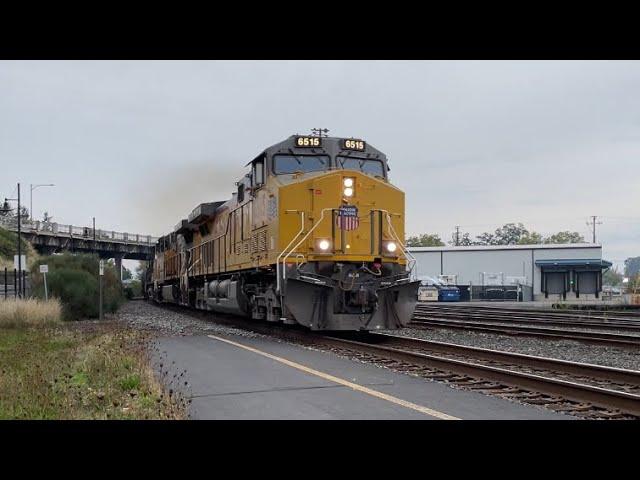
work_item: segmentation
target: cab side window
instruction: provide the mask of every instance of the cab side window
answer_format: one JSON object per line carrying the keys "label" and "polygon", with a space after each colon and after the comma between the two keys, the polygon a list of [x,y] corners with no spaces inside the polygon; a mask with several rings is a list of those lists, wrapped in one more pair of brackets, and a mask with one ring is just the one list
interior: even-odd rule
{"label": "cab side window", "polygon": [[244,192],[245,186],[244,182],[240,182],[238,185],[237,196],[237,200],[238,204],[242,203],[244,200]]}
{"label": "cab side window", "polygon": [[259,187],[263,185],[265,181],[264,176],[264,170],[265,172],[264,165],[265,160],[264,155],[253,163],[253,169],[252,173],[253,185],[255,187]]}

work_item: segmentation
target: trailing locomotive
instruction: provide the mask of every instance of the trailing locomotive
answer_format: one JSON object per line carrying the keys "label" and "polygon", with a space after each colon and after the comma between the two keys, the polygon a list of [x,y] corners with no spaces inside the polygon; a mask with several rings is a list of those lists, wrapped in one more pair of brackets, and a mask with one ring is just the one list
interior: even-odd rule
{"label": "trailing locomotive", "polygon": [[404,247],[404,193],[389,182],[386,155],[361,140],[329,137],[295,135],[266,149],[246,165],[251,170],[236,183],[237,189],[229,200],[201,204],[176,226],[173,232],[159,239],[155,249],[155,257],[149,269],[145,288],[147,296],[159,302],[169,302],[211,311],[243,315],[254,319],[303,325],[313,330],[363,330],[400,328],[408,323],[415,307],[419,282],[411,280],[411,268],[415,262]]}

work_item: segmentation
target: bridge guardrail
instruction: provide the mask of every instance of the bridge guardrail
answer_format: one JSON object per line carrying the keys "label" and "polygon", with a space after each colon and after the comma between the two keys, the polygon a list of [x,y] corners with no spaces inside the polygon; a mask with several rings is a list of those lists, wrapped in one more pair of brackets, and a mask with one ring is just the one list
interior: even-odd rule
{"label": "bridge guardrail", "polygon": [[[52,222],[25,220],[20,221],[22,232],[41,233],[49,233],[57,236],[61,235],[66,236],[92,239],[94,235],[93,227],[82,227]],[[104,240],[127,243],[148,245],[152,245],[156,243],[159,238],[149,235],[145,235],[96,229],[95,234],[96,240]],[[17,231],[17,219],[14,217],[9,219],[0,216],[0,226],[12,231]]]}

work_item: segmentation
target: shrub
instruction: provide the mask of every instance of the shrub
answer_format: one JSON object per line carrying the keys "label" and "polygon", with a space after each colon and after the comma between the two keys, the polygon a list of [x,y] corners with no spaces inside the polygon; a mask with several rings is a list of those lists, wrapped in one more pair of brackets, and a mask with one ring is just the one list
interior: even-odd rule
{"label": "shrub", "polygon": [[142,296],[142,286],[141,281],[137,280],[132,280],[125,285],[124,290],[125,295],[127,299],[131,299],[135,297],[139,297]]}
{"label": "shrub", "polygon": [[[54,255],[42,258],[38,264],[47,264],[49,268],[47,279],[48,292],[50,296],[59,298],[62,302],[64,319],[71,320],[77,320],[85,318],[96,318],[99,314],[99,285],[98,281],[99,259],[94,255],[65,253],[61,255]],[[112,313],[116,311],[124,301],[124,296],[114,266],[105,262],[105,274],[103,278],[103,312]],[[44,298],[44,288],[43,275],[39,273],[39,265],[34,265],[31,270],[33,295],[39,298]]]}

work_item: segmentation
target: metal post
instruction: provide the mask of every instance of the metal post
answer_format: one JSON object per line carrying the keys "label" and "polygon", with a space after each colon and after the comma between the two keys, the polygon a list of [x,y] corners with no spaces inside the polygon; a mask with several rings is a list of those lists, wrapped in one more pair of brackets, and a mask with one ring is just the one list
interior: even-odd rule
{"label": "metal post", "polygon": [[102,275],[100,275],[99,284],[99,303],[100,301],[99,310],[99,319],[102,320],[103,318],[103,284]]}
{"label": "metal post", "polygon": [[104,267],[103,260],[99,260],[99,319],[102,320],[103,318],[103,281]]}
{"label": "metal post", "polygon": [[93,217],[93,251],[94,255],[96,251],[96,238],[95,221],[95,217]]}
{"label": "metal post", "polygon": [[44,284],[45,294],[45,301],[48,301],[48,293],[46,277],[46,273],[47,272],[43,273]]}
{"label": "metal post", "polygon": [[14,298],[17,298],[17,271],[14,267]]}
{"label": "metal post", "polygon": [[[20,183],[17,184],[18,196],[18,213],[17,217],[18,221],[18,245],[17,249],[18,255],[18,270],[22,272],[21,251],[21,214],[20,187]],[[22,287],[20,283],[19,288],[18,297],[22,298],[21,297],[21,289]]]}
{"label": "metal post", "polygon": [[4,272],[4,297],[6,301],[8,294],[8,271],[7,267],[5,267]]}

